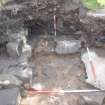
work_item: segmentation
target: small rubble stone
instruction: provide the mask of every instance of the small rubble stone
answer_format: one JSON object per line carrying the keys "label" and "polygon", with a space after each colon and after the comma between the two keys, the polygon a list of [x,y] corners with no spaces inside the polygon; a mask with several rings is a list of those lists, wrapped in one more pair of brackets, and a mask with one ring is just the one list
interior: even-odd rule
{"label": "small rubble stone", "polygon": [[25,58],[30,57],[31,57],[31,53],[32,49],[30,45],[26,44],[24,44],[23,51],[23,56],[26,55],[27,57]]}
{"label": "small rubble stone", "polygon": [[56,44],[55,52],[59,54],[71,54],[79,52],[79,51],[81,47],[81,41],[79,40],[68,40],[70,41],[66,40],[61,40],[63,41],[57,41],[57,46]]}
{"label": "small rubble stone", "polygon": [[96,47],[105,48],[105,36],[103,35],[101,35],[95,38],[95,45]]}
{"label": "small rubble stone", "polygon": [[9,88],[11,89],[6,89],[0,90],[0,105],[20,105],[21,95],[20,97],[20,92],[19,88]]}

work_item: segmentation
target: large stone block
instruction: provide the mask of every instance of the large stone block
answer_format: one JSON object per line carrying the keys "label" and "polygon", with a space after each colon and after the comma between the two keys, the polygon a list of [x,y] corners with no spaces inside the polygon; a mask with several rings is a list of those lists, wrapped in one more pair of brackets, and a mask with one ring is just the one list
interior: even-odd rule
{"label": "large stone block", "polygon": [[20,42],[15,43],[17,42],[10,42],[6,45],[7,49],[7,53],[8,53],[10,57],[17,57],[21,55],[22,53],[22,44],[23,44],[20,40]]}
{"label": "large stone block", "polygon": [[56,44],[55,52],[59,54],[70,54],[77,53],[81,47],[81,41],[79,40],[63,40],[61,41],[57,41],[57,46]]}

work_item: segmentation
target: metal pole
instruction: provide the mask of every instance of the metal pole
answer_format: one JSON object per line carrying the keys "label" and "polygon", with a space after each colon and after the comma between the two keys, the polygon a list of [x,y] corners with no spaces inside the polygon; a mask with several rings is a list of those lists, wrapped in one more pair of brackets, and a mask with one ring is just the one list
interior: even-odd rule
{"label": "metal pole", "polygon": [[91,57],[89,48],[87,46],[87,49],[89,60],[92,71],[93,77],[96,82],[96,75],[95,66],[93,62]]}
{"label": "metal pole", "polygon": [[92,89],[94,90],[64,90],[64,93],[87,93],[94,92],[98,92],[102,90]]}
{"label": "metal pole", "polygon": [[55,38],[54,39],[56,43],[57,30],[57,25],[56,21],[57,23],[56,16],[56,10],[58,9],[54,8],[54,18],[53,16],[54,20],[54,36]]}
{"label": "metal pole", "polygon": [[37,94],[45,94],[50,95],[53,94],[51,95],[56,94],[67,94],[80,93],[87,93],[100,92],[104,90],[92,89],[90,90],[53,90],[55,91],[51,90],[30,90],[29,89],[28,94],[32,95]]}
{"label": "metal pole", "polygon": [[54,32],[55,38],[57,33],[56,32],[56,27],[57,29],[56,24],[56,15],[54,15]]}

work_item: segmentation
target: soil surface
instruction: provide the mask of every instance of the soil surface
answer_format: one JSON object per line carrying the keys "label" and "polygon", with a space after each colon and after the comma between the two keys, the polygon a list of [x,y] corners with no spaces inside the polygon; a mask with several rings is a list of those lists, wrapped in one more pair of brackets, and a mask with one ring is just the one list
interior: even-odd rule
{"label": "soil surface", "polygon": [[[49,44],[51,41],[50,39],[50,41],[43,37],[36,40],[32,41],[33,50],[32,51],[32,56],[29,60],[30,65],[33,65],[33,86],[37,88],[37,87],[50,90],[57,90],[62,89],[66,90],[85,89],[96,89],[96,88],[86,83],[85,82],[85,68],[82,62],[81,61],[81,55],[77,53],[77,54],[60,55],[55,53],[51,50],[54,44],[53,42],[50,46]],[[55,94],[45,95],[46,94],[37,95],[37,94],[31,97],[29,96],[23,99],[21,105],[61,105],[101,105],[103,99],[105,95],[101,92],[98,92],[94,93],[87,93],[73,94],[53,95]]]}

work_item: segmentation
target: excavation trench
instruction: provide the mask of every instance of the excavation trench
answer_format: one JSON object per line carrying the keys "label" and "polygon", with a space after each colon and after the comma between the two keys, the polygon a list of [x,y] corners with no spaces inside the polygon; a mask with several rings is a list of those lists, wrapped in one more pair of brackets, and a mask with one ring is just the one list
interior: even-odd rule
{"label": "excavation trench", "polygon": [[[101,55],[105,51],[101,52],[105,47],[105,20],[102,18],[92,16],[88,16],[82,3],[78,0],[19,0],[7,0],[3,6],[0,10],[0,51],[3,55],[0,55],[0,80],[6,81],[9,78],[10,82],[20,87],[24,87],[27,91],[31,82],[31,86],[37,89],[54,90],[59,90],[61,89],[66,90],[82,89],[80,90],[87,89],[97,89],[86,82],[86,68],[81,59],[81,56],[86,50],[87,45],[91,49],[97,48]],[[105,94],[101,92],[94,92],[96,93],[74,94],[57,95],[51,94],[46,95],[44,94],[36,94],[33,96],[22,97],[21,105],[102,105],[102,101],[105,96]],[[3,101],[2,95],[4,95],[0,94],[0,102],[5,103],[5,97]],[[6,94],[4,97],[7,96],[7,92],[0,85],[1,91],[3,90]],[[103,64],[99,62],[100,65],[105,65]],[[11,94],[11,88],[9,94]],[[7,52],[5,55],[4,54],[7,50]],[[57,18],[54,20],[55,16]],[[102,57],[105,58],[105,55]],[[98,56],[99,58],[102,56]],[[7,102],[8,105],[8,99]]]}
{"label": "excavation trench", "polygon": [[[37,89],[54,90],[66,89],[69,90],[76,90],[82,89],[80,90],[87,89],[96,89],[96,88],[86,83],[85,80],[86,74],[84,65],[81,60],[81,55],[80,53],[66,54],[58,54],[55,52],[54,51],[56,45],[55,44],[54,39],[54,35],[49,34],[51,30],[51,28],[49,32],[47,25],[48,26],[47,22],[45,22],[41,20],[37,19],[39,20],[30,20],[25,22],[26,27],[28,30],[28,34],[27,39],[29,43],[32,47],[32,53],[30,58],[29,59],[29,64],[33,66],[32,71],[33,75],[32,76],[32,86]],[[67,94],[62,96],[58,95],[51,95],[41,94],[39,95],[37,94],[32,97],[27,97],[30,99],[31,103],[27,101],[29,100],[26,98],[22,100],[22,105],[25,105],[25,103],[29,103],[29,104],[30,105],[35,105],[33,104],[41,105],[42,103],[50,105],[65,105],[63,104],[70,105],[85,105],[92,104],[99,105],[101,104],[104,97],[104,94],[101,92],[92,92],[94,93],[76,94]],[[76,38],[70,37],[69,37],[66,35],[59,35],[58,34],[57,39],[63,39],[64,37],[64,40],[69,38],[74,40]],[[90,100],[90,101],[87,99],[88,97]],[[46,28],[47,26],[47,30]],[[97,97],[97,101],[96,99]]]}

